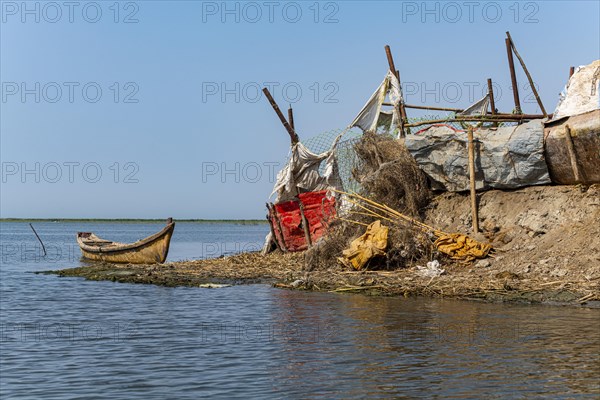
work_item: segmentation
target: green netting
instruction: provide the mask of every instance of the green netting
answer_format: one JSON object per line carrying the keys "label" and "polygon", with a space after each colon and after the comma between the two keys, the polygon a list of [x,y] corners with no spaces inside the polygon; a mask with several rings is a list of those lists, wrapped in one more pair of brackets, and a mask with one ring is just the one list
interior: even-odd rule
{"label": "green netting", "polygon": [[[456,117],[456,113],[430,115],[424,115],[419,117],[413,118],[408,118],[408,122],[412,124],[413,123],[430,121],[435,120],[448,120],[452,119]],[[438,124],[442,124],[450,126],[458,130],[467,130],[469,125],[476,127],[481,125],[483,127],[492,127],[494,123],[490,122],[485,122],[481,123],[477,122],[455,122],[446,121],[435,123]],[[409,128],[411,134],[415,134],[435,124],[424,124],[419,126]],[[497,126],[512,126],[518,124],[515,122],[500,122]]]}
{"label": "green netting", "polygon": [[[362,131],[357,128],[347,131],[338,143],[334,152],[339,177],[339,181],[333,183],[339,187],[346,191],[361,192],[361,186],[353,176],[353,171],[361,168],[361,159],[357,156],[354,146],[362,137]],[[336,130],[327,131],[307,139],[300,140],[310,151],[317,154],[322,153],[330,149],[334,141],[343,131],[343,129],[334,129]],[[416,118],[409,118],[409,123],[454,118],[455,114],[451,113],[443,115],[427,115]],[[441,122],[438,124],[443,124],[448,125],[458,130],[466,130],[469,126],[463,122]],[[411,134],[414,134],[431,126],[434,124],[425,124],[420,126],[410,128]],[[499,126],[515,125],[517,123],[511,122],[501,122]],[[320,174],[324,173],[325,166],[323,162],[320,167]],[[381,129],[378,133],[383,134],[391,134]],[[493,124],[485,122],[482,126],[487,127]],[[477,123],[472,123],[474,127]]]}
{"label": "green netting", "polygon": [[[352,170],[358,167],[360,162],[354,149],[354,145],[362,136],[362,131],[353,129],[346,132],[337,145],[334,151],[336,166],[340,180],[333,183],[344,190],[355,191],[359,191],[360,186],[352,176]],[[312,152],[318,154],[329,150],[335,140],[343,131],[343,129],[337,129],[322,133],[310,138],[300,141]],[[320,174],[324,173],[325,166],[322,162],[320,169]]]}

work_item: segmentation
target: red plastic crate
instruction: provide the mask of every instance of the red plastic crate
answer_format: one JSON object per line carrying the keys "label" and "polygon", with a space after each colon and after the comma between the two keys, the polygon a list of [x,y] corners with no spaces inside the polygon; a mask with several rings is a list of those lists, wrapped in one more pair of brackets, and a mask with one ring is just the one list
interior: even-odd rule
{"label": "red plastic crate", "polygon": [[292,252],[305,250],[308,248],[302,223],[302,217],[300,211],[300,203],[302,203],[306,219],[308,223],[310,236],[312,243],[314,243],[326,234],[329,223],[336,215],[335,202],[335,197],[327,198],[327,191],[316,191],[303,193],[298,195],[298,200],[294,200],[286,202],[275,204],[271,210],[269,216],[272,225],[276,240],[280,247]]}

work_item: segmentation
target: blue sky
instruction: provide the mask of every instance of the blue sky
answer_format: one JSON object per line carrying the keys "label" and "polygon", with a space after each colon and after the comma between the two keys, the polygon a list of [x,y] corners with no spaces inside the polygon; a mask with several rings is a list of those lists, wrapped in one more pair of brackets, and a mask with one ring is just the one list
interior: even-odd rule
{"label": "blue sky", "polygon": [[[499,110],[513,109],[504,39],[508,29],[537,84],[546,109],[553,111],[571,65],[584,65],[600,57],[600,11],[598,1],[500,2],[286,2],[116,1],[74,2],[1,1],[0,58],[2,93],[0,114],[2,177],[0,207],[1,217],[76,218],[263,218],[264,206],[273,185],[273,171],[284,165],[290,140],[266,100],[256,90],[268,83],[283,110],[293,102],[297,132],[304,138],[347,126],[380,82],[388,69],[383,46],[390,44],[402,78],[408,103],[463,107],[480,97],[487,78],[494,79]],[[526,112],[539,112],[519,68],[520,99]]]}

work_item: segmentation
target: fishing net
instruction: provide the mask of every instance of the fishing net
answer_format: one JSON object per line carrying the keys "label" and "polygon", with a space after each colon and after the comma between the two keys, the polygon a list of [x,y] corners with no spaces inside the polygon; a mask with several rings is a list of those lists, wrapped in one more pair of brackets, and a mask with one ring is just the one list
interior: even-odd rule
{"label": "fishing net", "polygon": [[[387,133],[373,134],[352,130],[345,133],[334,150],[335,162],[339,177],[334,186],[343,191],[367,194],[377,201],[383,202],[410,215],[416,216],[423,207],[428,204],[430,196],[427,179],[403,144]],[[332,130],[302,141],[307,148],[317,154],[329,150],[333,142],[343,130]],[[320,165],[320,173],[324,174],[325,162]]]}
{"label": "fishing net", "polygon": [[[347,191],[360,191],[361,187],[352,174],[353,169],[357,167],[360,163],[355,150],[354,145],[361,140],[362,134],[359,130],[349,130],[341,138],[334,150],[335,161],[339,177],[337,182],[333,182],[335,186]],[[315,136],[301,141],[312,153],[319,154],[329,150],[335,140],[343,131],[341,128],[335,130],[327,131]],[[325,166],[324,162],[320,166],[319,173],[324,175]]]}
{"label": "fishing net", "polygon": [[[351,131],[343,136],[334,151],[340,181],[338,187],[347,192],[362,193],[379,202],[383,202],[409,215],[419,218],[422,210],[429,202],[431,194],[428,187],[427,179],[401,141],[388,134],[376,134]],[[410,265],[420,259],[429,257],[431,253],[430,241],[426,235],[410,226],[396,227],[389,232],[388,245],[385,256],[377,257],[369,263],[368,268],[376,268],[393,269]],[[337,259],[350,242],[363,233],[365,227],[338,219],[331,224],[328,235],[305,253],[305,265],[307,270],[340,268]],[[320,152],[328,150],[335,139],[342,131],[338,130],[324,133],[304,141],[303,144],[313,152]],[[353,215],[353,219],[369,225],[373,217]]]}

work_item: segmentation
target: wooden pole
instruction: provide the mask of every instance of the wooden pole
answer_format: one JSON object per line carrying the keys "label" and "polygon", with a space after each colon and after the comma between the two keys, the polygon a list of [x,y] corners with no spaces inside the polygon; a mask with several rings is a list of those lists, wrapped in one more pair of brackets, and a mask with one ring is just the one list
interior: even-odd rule
{"label": "wooden pole", "polygon": [[[488,77],[487,82],[489,99],[490,99],[491,114],[496,116],[496,111],[494,95],[493,90],[492,79]],[[494,122],[494,126],[498,126],[498,124]]]}
{"label": "wooden pole", "polygon": [[505,41],[511,79],[513,95],[515,106],[515,110],[517,114],[522,114],[521,108],[518,90],[518,85],[515,72],[513,56],[511,44],[508,38]]}
{"label": "wooden pole", "polygon": [[389,45],[385,45],[385,50],[389,66],[390,72],[398,74],[396,75],[398,78],[399,72],[395,67],[395,66],[393,58],[391,51],[391,49]]}
{"label": "wooden pole", "polygon": [[566,133],[565,137],[566,141],[566,145],[568,152],[572,169],[576,183],[581,183],[581,176],[578,165],[577,160],[576,152],[575,151],[570,127],[567,125],[565,125],[565,129]]}
{"label": "wooden pole", "polygon": [[288,120],[290,125],[295,132],[294,118],[293,115],[293,111],[290,103],[288,110]]}
{"label": "wooden pole", "polygon": [[[282,228],[280,220],[278,217],[277,211],[273,203],[271,203],[270,206],[270,210],[272,210],[272,214],[277,224],[278,229],[281,236],[281,243],[279,243],[279,245],[280,249],[284,252],[288,252],[286,243],[285,242],[285,237]],[[276,242],[279,239],[275,236]]]}
{"label": "wooden pole", "polygon": [[[400,77],[399,70],[396,69],[390,47],[389,45],[385,45],[385,50],[387,58],[390,71],[395,75],[399,83],[401,82]],[[403,99],[401,99],[397,111],[400,117],[400,137],[405,135],[404,129],[404,125],[407,120],[406,112]]]}
{"label": "wooden pole", "polygon": [[472,218],[472,222],[473,232],[476,233],[479,231],[478,218],[477,202],[475,180],[474,143],[473,134],[473,129],[470,125],[468,128],[468,153],[469,169],[470,191],[471,200]]}
{"label": "wooden pole", "polygon": [[487,79],[488,92],[490,100],[491,112],[492,115],[496,115],[495,99],[494,98],[493,88],[492,79],[490,78]]}
{"label": "wooden pole", "polygon": [[[399,103],[400,108],[399,113],[400,111],[401,122],[400,127],[401,135],[402,137],[406,135],[406,134],[410,134],[410,129],[406,128],[405,129],[405,125],[408,121],[404,100],[401,96],[400,105]],[[400,86],[401,88],[401,85],[399,76],[399,70],[396,70],[396,75]]]}
{"label": "wooden pole", "polygon": [[526,75],[534,95],[542,113],[546,119],[548,115],[543,104],[535,86],[534,82],[526,66],[524,61],[518,52],[515,45],[509,32],[507,30],[506,34],[511,46],[512,50],[518,59]]}
{"label": "wooden pole", "polygon": [[569,78],[573,75],[575,71],[575,67],[573,66],[571,66],[570,69],[569,74]]}
{"label": "wooden pole", "polygon": [[[405,106],[404,99],[401,99],[400,106],[400,112],[403,119],[405,122],[407,119],[406,108]],[[399,70],[395,70],[396,76],[400,85],[401,85],[400,78]]]}
{"label": "wooden pole", "polygon": [[308,248],[312,247],[312,242],[307,218],[305,217],[303,205],[300,201],[298,201],[299,205],[300,213],[301,215],[302,225],[304,232],[305,238],[307,245]]}
{"label": "wooden pole", "polygon": [[263,88],[263,92],[267,98],[272,107],[278,116],[281,122],[287,131],[290,136],[291,141],[292,145],[293,145],[299,142],[299,138],[294,130],[287,121],[284,116],[280,109],[271,95],[267,87]]}
{"label": "wooden pole", "polygon": [[275,244],[277,248],[283,251],[281,247],[273,225],[273,221],[271,217],[273,215],[273,211],[272,211],[270,206],[269,203],[266,203],[266,208],[267,206],[268,212],[267,219],[269,224],[270,230],[272,237],[272,239]]}

